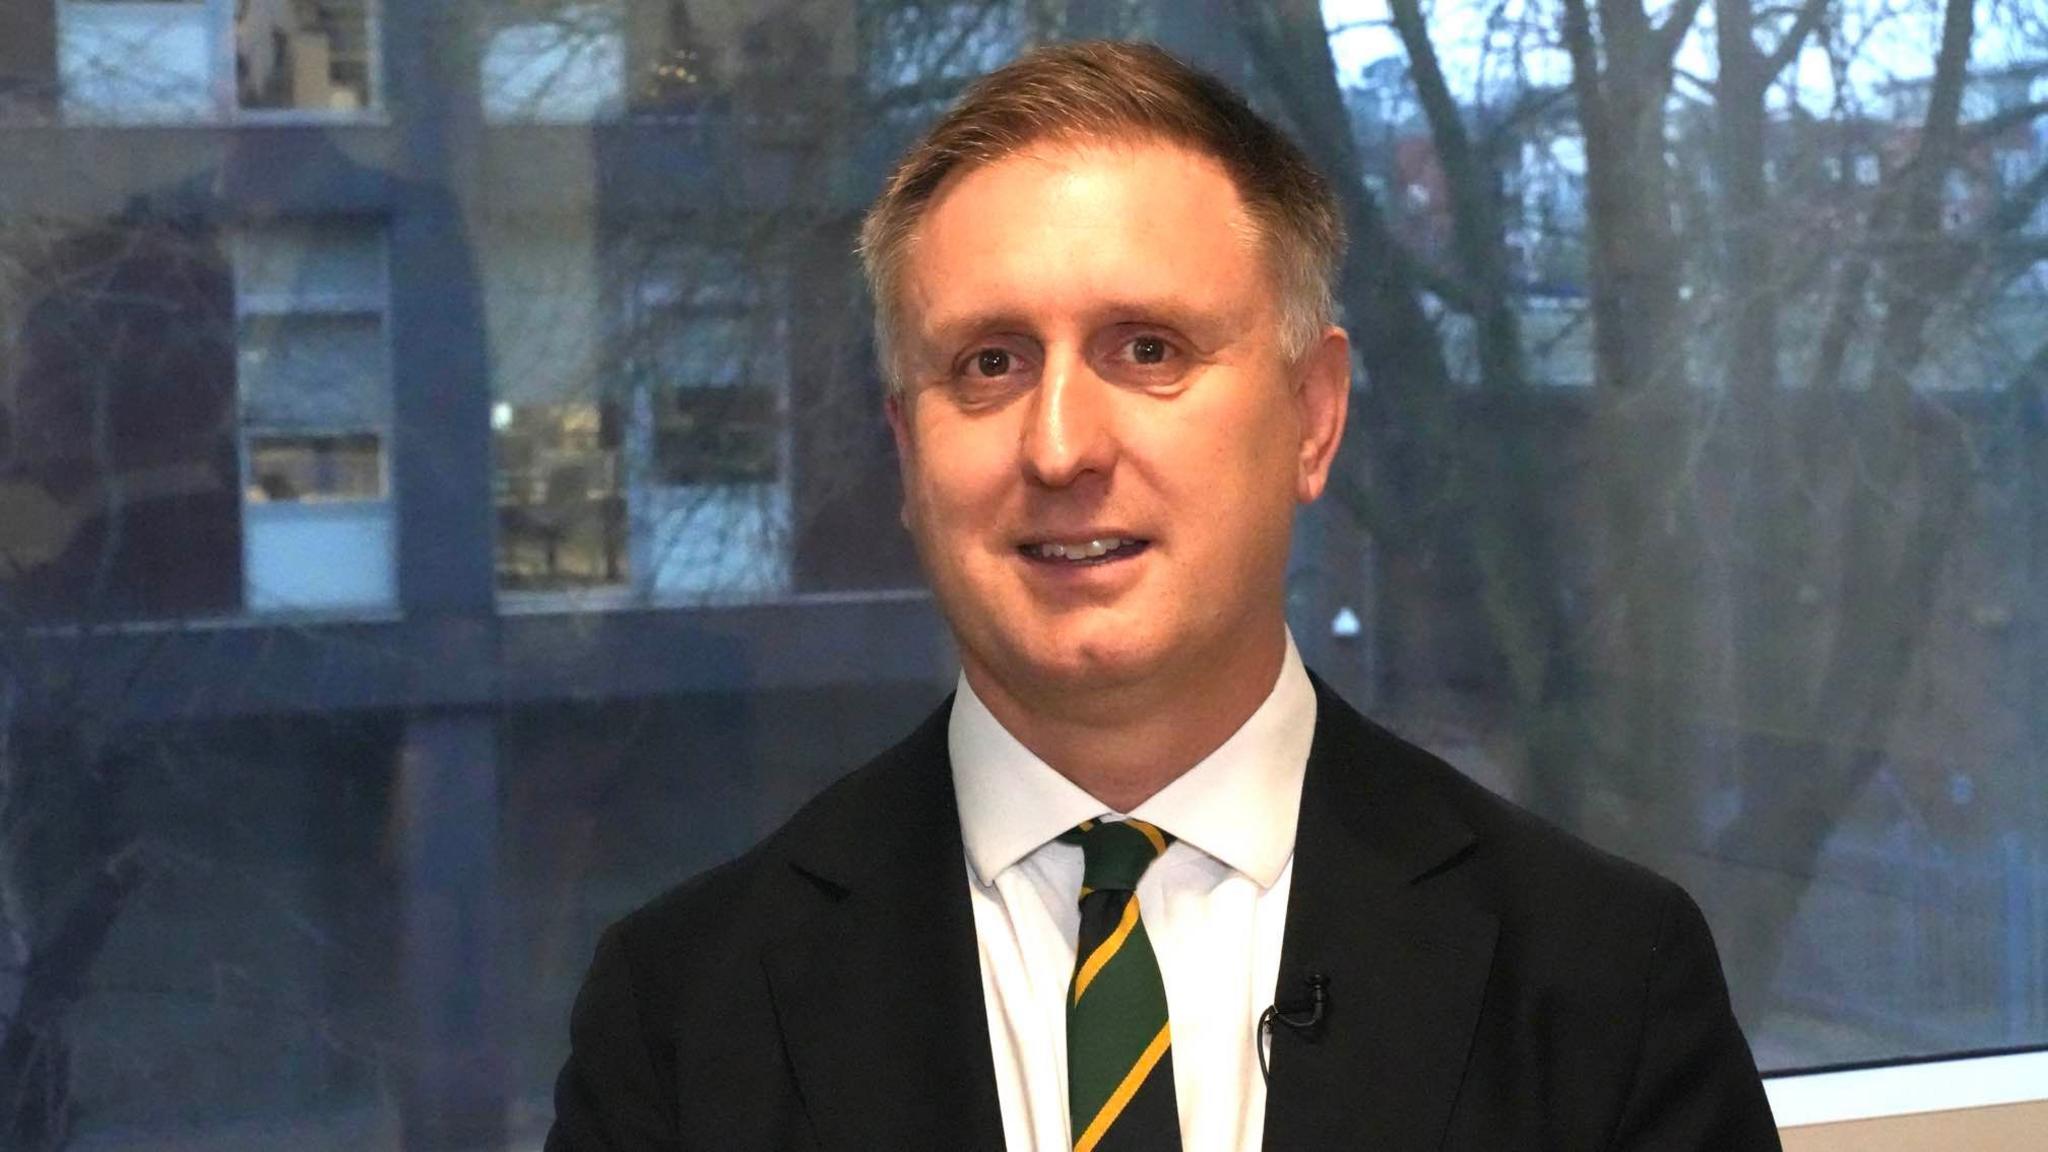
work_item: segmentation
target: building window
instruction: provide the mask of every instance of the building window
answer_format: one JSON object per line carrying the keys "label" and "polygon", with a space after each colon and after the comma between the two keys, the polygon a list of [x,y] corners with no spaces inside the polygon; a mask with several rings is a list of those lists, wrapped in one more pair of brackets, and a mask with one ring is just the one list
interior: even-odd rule
{"label": "building window", "polygon": [[616,118],[624,104],[627,60],[624,13],[616,3],[586,2],[582,3],[509,3],[490,8],[484,18],[479,55],[481,101],[486,118],[495,122],[577,123]]}
{"label": "building window", "polygon": [[57,67],[63,115],[73,122],[134,123],[290,116],[353,117],[376,106],[379,70],[375,0],[58,0]]}
{"label": "building window", "polygon": [[497,529],[495,565],[501,591],[554,593],[623,587],[628,575],[621,454],[624,396],[603,353],[603,287],[593,228],[581,223],[530,219],[494,232],[479,249],[493,380],[494,487]]}
{"label": "building window", "polygon": [[766,595],[788,590],[791,502],[786,484],[787,323],[776,285],[741,249],[665,239],[622,245],[624,301],[620,354],[645,431],[629,448],[641,481],[633,490],[633,540],[647,590],[662,596]]}
{"label": "building window", "polygon": [[790,575],[784,295],[762,269],[777,263],[669,234],[664,224],[600,239],[588,232],[550,234],[543,225],[511,230],[487,249],[487,298],[493,350],[499,586],[511,593],[614,589],[645,600],[759,597],[787,591]]}
{"label": "building window", "polygon": [[66,0],[59,5],[58,53],[62,107],[68,119],[124,122],[205,119],[217,112],[215,15],[205,3],[162,1],[117,3],[104,0]]}
{"label": "building window", "polygon": [[251,610],[324,609],[388,605],[395,600],[394,535],[388,480],[390,381],[385,331],[386,271],[381,231],[356,223],[321,222],[246,229],[236,237],[237,363],[243,469],[245,602]]}
{"label": "building window", "polygon": [[583,123],[624,118],[667,119],[732,108],[734,99],[756,115],[821,80],[840,81],[852,75],[854,34],[854,5],[687,3],[683,0],[487,0],[478,29],[479,89],[485,119],[500,123]]}
{"label": "building window", "polygon": [[232,275],[217,231],[201,221],[145,219],[76,229],[16,226],[0,262],[0,598],[32,619],[122,620],[224,615],[238,611],[242,594],[240,509],[235,419]]}

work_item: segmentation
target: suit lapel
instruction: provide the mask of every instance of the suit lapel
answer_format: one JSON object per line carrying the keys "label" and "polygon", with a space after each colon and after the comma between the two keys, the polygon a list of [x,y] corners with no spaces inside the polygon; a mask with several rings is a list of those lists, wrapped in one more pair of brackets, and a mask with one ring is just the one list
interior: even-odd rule
{"label": "suit lapel", "polygon": [[1473,845],[1472,834],[1420,778],[1412,749],[1369,725],[1318,681],[1318,725],[1304,784],[1277,997],[1283,1005],[1298,997],[1310,973],[1328,978],[1329,1007],[1322,1025],[1308,1036],[1277,1026],[1273,1040],[1264,1147],[1287,1150],[1367,1147],[1396,1150],[1440,1148],[1461,1081],[1486,984],[1496,932],[1496,920],[1435,885]]}
{"label": "suit lapel", "polygon": [[1003,1140],[961,840],[946,748],[947,703],[862,782],[863,791],[835,808],[835,817],[805,831],[790,852],[796,869],[826,892],[830,906],[765,957],[772,997],[807,1116],[824,1149],[920,1148],[1000,1149]]}

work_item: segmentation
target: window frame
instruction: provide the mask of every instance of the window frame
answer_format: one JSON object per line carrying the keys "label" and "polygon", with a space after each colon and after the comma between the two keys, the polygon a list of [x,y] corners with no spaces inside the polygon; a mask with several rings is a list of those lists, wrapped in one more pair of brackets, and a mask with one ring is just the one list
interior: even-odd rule
{"label": "window frame", "polygon": [[2048,1045],[2015,1050],[1947,1055],[1912,1061],[1894,1061],[1767,1074],[1763,1082],[1780,1130],[1845,1122],[2048,1101]]}
{"label": "window frame", "polygon": [[[374,217],[304,217],[295,221],[329,223],[364,230],[375,237],[380,277],[376,290],[353,293],[296,294],[285,292],[244,292],[242,278],[253,229],[246,221],[227,230],[226,239],[233,282],[236,359],[235,436],[244,555],[243,617],[256,619],[303,612],[352,616],[395,608],[399,573],[396,551],[398,511],[393,454],[396,426],[392,395],[387,395],[381,419],[375,423],[311,427],[299,424],[252,424],[247,421],[241,371],[241,342],[246,324],[253,319],[283,321],[295,316],[338,317],[375,320],[383,350],[384,388],[394,389],[391,290],[393,273],[388,222]],[[252,525],[266,521],[277,524],[349,521],[381,520],[392,548],[383,559],[386,570],[381,582],[391,593],[386,599],[361,602],[260,605],[248,575],[257,568],[252,550]],[[248,494],[253,482],[253,441],[268,436],[369,435],[378,438],[379,495],[368,499],[252,501]]]}
{"label": "window frame", "polygon": [[60,63],[58,105],[61,123],[78,127],[277,126],[388,126],[390,122],[385,89],[387,77],[384,55],[384,0],[362,0],[368,75],[368,100],[357,109],[309,108],[244,108],[240,100],[236,38],[236,0],[49,0],[55,4],[59,61],[63,56],[64,9],[112,7],[180,7],[200,10],[211,49],[207,58],[208,81],[204,108],[191,116],[130,116],[117,109],[80,115],[67,108]]}

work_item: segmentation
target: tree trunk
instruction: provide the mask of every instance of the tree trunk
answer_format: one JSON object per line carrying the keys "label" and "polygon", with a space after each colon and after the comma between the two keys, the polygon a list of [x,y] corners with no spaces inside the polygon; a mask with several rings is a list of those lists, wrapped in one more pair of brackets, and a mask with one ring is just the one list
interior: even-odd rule
{"label": "tree trunk", "polygon": [[1600,778],[1631,799],[1629,825],[1612,831],[1648,852],[1666,850],[1687,832],[1685,721],[1695,708],[1693,685],[1702,649],[1698,628],[1699,535],[1685,484],[1692,428],[1680,291],[1683,256],[1673,225],[1663,119],[1671,85],[1671,54],[1698,6],[1676,4],[1663,27],[1651,24],[1639,0],[1609,0],[1598,8],[1598,37],[1586,0],[1566,0],[1563,27],[1585,147],[1596,403],[1594,463],[1604,497],[1604,537],[1597,600],[1613,622],[1601,645],[1603,721],[1597,732]]}
{"label": "tree trunk", "polygon": [[[1912,664],[1926,633],[1946,561],[1961,526],[1975,474],[1967,446],[1949,419],[1912,388],[1912,378],[1927,354],[1926,330],[1946,271],[1939,260],[1942,186],[1958,155],[1960,108],[1974,28],[1973,0],[1947,0],[1929,107],[1916,154],[1881,193],[1868,227],[1875,258],[1850,261],[1854,280],[1875,283],[1881,303],[1870,387],[1859,396],[1855,416],[1843,424],[1855,441],[1847,453],[1859,474],[1846,486],[1833,644],[1826,650],[1792,731],[1811,735],[1808,741],[1748,740],[1744,766],[1744,807],[1723,846],[1733,854],[1793,877],[1812,877],[1835,824],[1883,763]],[[1732,984],[1760,1000],[1768,995],[1798,903],[1799,889],[1777,886],[1739,923],[1726,947]],[[1822,358],[1843,356],[1843,300],[1822,338]],[[1787,730],[1757,726],[1758,735]]]}

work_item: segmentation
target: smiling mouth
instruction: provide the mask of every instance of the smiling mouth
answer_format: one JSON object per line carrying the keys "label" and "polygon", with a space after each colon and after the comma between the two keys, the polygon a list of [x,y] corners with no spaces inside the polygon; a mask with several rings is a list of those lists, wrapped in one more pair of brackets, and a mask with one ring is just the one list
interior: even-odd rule
{"label": "smiling mouth", "polygon": [[1018,546],[1018,552],[1027,559],[1042,563],[1064,566],[1084,566],[1104,564],[1134,556],[1146,549],[1150,542],[1142,538],[1110,536],[1085,540],[1032,542]]}

